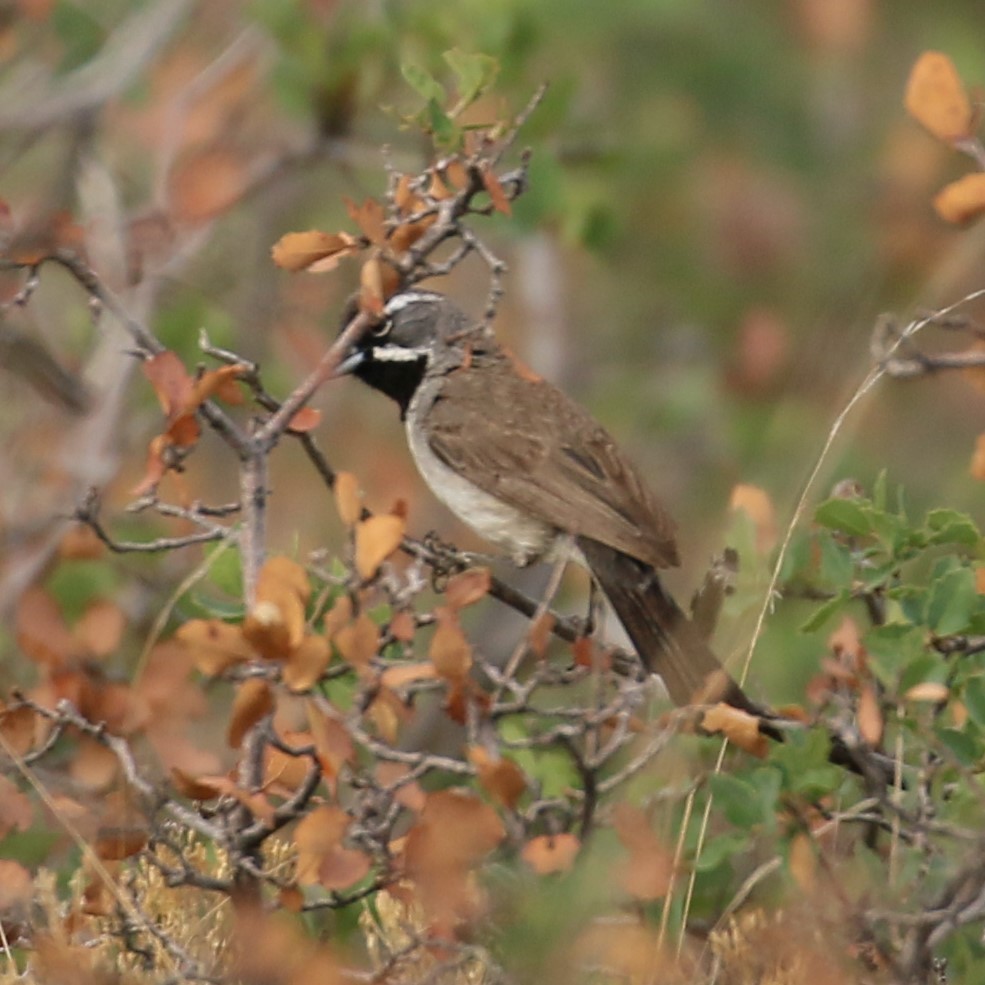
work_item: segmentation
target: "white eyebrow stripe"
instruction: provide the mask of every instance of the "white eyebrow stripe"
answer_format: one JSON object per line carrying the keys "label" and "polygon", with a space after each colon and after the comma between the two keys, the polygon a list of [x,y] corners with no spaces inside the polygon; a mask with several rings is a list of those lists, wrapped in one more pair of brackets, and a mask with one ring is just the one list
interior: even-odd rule
{"label": "white eyebrow stripe", "polygon": [[439,302],[443,300],[443,296],[433,292],[406,291],[395,295],[386,303],[383,314],[391,316],[412,304],[419,302]]}
{"label": "white eyebrow stripe", "polygon": [[419,360],[427,357],[429,351],[425,348],[406,348],[393,345],[387,346],[373,346],[372,351],[372,358],[379,362],[410,362]]}

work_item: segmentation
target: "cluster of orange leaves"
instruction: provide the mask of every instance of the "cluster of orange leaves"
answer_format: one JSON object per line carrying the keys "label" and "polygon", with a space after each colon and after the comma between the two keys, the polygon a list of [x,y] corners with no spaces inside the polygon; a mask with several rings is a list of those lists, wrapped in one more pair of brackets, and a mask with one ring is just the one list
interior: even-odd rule
{"label": "cluster of orange leaves", "polygon": [[[378,201],[368,198],[360,205],[345,198],[348,214],[360,231],[360,237],[345,231],[330,233],[315,230],[287,233],[272,247],[272,258],[277,266],[292,272],[324,273],[335,269],[341,259],[369,251],[360,270],[360,309],[371,314],[380,314],[385,300],[400,288],[399,260],[419,241],[438,219],[432,203],[439,203],[469,188],[472,183],[469,167],[456,155],[430,169],[430,183],[424,196],[415,192],[409,175],[400,175],[393,196],[397,221],[388,224],[384,207]],[[508,216],[511,212],[509,200],[499,180],[490,168],[477,166],[478,176],[495,209]]]}
{"label": "cluster of orange leaves", "polygon": [[[906,86],[904,104],[907,111],[933,135],[946,145],[958,149],[968,149],[978,142],[975,133],[980,121],[980,114],[973,106],[967,90],[950,58],[943,53],[930,51],[922,54],[913,67]],[[944,187],[934,199],[934,208],[945,221],[957,223],[969,221],[985,212],[985,172],[978,171],[962,177]]]}

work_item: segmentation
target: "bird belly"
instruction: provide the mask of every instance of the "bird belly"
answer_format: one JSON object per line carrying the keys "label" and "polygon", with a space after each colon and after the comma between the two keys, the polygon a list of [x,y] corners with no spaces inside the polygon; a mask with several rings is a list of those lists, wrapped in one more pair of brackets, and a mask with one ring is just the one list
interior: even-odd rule
{"label": "bird belly", "polygon": [[421,428],[413,426],[413,413],[407,416],[408,443],[418,469],[433,493],[465,523],[481,536],[509,554],[515,564],[525,565],[550,556],[558,537],[558,531],[549,524],[525,513],[485,491],[450,468],[433,453]]}

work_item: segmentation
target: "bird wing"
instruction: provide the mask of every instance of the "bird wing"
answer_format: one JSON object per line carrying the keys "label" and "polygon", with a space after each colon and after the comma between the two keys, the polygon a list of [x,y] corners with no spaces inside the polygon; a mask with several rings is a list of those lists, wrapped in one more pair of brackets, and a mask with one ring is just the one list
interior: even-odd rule
{"label": "bird wing", "polygon": [[587,412],[552,385],[515,364],[504,352],[476,355],[477,364],[448,373],[427,415],[428,439],[432,450],[444,463],[485,491],[566,532],[598,541],[659,568],[678,564],[673,521],[608,433]]}

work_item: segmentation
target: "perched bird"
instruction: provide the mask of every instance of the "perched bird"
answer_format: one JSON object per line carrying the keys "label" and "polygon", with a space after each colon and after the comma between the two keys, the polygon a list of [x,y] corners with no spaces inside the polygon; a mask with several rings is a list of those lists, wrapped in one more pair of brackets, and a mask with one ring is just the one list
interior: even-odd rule
{"label": "perched bird", "polygon": [[[511,357],[486,325],[473,321],[443,294],[413,289],[390,297],[379,320],[344,354],[336,373],[353,375],[393,399],[399,406],[412,456],[429,487],[463,521],[521,565],[570,557],[585,564],[610,602],[645,666],[660,677],[676,705],[722,702],[760,716],[766,716],[729,675],[697,629],[662,584],[660,571],[679,564],[674,522],[613,438],[585,409]],[[343,319],[343,328],[356,313],[352,304]]]}

